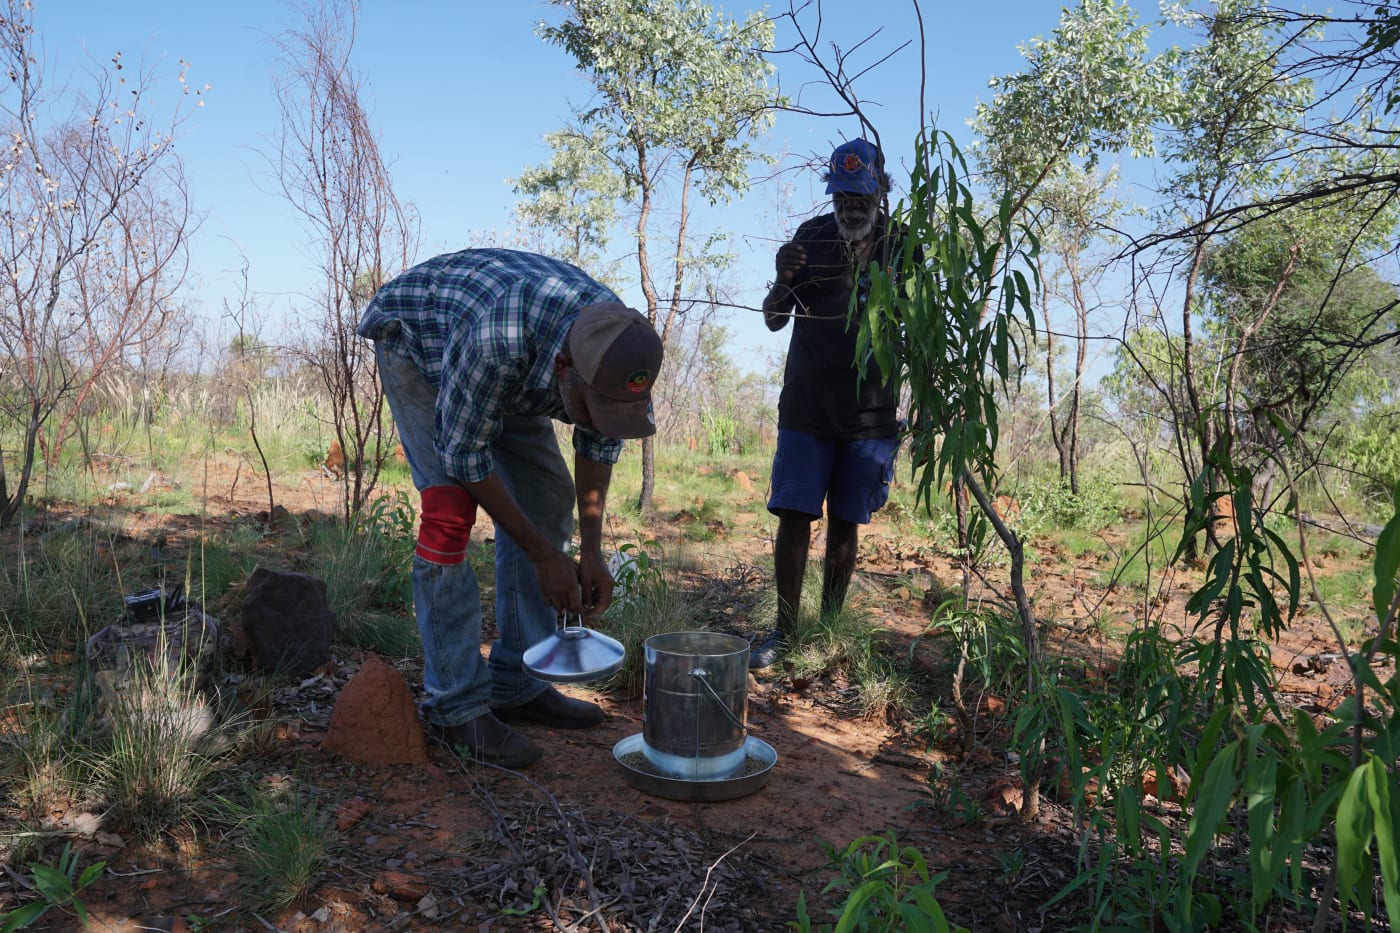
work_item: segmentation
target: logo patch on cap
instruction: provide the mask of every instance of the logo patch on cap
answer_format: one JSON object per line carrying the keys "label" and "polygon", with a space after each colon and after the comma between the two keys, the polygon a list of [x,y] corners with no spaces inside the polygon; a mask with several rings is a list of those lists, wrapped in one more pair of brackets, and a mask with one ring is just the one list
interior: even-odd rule
{"label": "logo patch on cap", "polygon": [[864,166],[859,157],[853,153],[848,153],[844,159],[844,169],[848,172],[855,172]]}
{"label": "logo patch on cap", "polygon": [[650,384],[651,380],[651,373],[647,370],[638,370],[627,377],[626,384],[628,391],[633,394],[640,394],[646,391]]}

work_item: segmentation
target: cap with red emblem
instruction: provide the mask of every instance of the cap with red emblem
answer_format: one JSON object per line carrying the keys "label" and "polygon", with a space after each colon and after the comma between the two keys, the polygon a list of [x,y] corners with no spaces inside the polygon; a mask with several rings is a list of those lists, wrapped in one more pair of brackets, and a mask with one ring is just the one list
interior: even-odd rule
{"label": "cap with red emblem", "polygon": [[840,145],[833,152],[828,166],[826,193],[840,193],[870,195],[881,192],[881,170],[878,149],[866,139],[855,139]]}
{"label": "cap with red emblem", "polygon": [[619,439],[648,437],[655,433],[656,427],[651,408],[651,389],[663,359],[661,339],[644,315],[619,303],[609,302],[590,305],[582,309],[569,334],[568,341],[570,356],[584,382],[589,414],[597,430],[606,436]]}

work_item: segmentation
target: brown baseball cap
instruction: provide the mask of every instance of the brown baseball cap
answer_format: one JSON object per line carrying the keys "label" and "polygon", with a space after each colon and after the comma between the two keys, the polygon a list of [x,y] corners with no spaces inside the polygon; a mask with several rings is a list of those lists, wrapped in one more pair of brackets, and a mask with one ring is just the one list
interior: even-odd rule
{"label": "brown baseball cap", "polygon": [[648,437],[656,433],[656,427],[651,408],[651,389],[663,361],[662,342],[645,315],[620,303],[607,302],[584,306],[568,335],[569,351],[575,367],[584,381],[589,413],[598,431],[606,436],[619,439]]}

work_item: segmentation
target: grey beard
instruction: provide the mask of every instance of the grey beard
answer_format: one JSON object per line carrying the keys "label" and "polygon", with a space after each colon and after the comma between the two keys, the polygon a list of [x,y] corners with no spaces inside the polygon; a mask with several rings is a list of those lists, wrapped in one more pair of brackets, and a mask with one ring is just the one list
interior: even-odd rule
{"label": "grey beard", "polygon": [[854,243],[866,240],[873,233],[875,222],[874,217],[867,215],[858,225],[847,225],[838,215],[837,219],[838,231],[841,237],[848,243]]}

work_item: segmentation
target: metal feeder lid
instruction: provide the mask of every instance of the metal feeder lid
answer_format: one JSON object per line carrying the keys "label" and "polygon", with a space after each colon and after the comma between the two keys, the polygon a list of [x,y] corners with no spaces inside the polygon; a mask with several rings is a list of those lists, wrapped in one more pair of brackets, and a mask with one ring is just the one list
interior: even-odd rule
{"label": "metal feeder lid", "polygon": [[538,679],[558,683],[588,682],[605,679],[622,668],[626,651],[620,642],[600,632],[578,625],[562,627],[525,651],[522,657],[522,665],[527,672]]}

